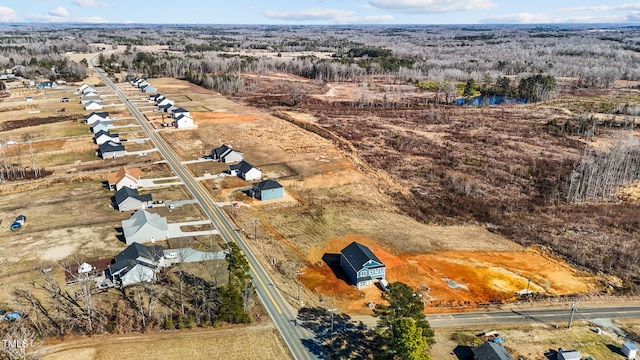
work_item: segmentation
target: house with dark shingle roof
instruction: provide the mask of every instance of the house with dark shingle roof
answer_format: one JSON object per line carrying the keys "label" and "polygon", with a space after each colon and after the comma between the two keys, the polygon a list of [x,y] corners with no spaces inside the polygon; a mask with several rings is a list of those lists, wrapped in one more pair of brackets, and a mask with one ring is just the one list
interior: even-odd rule
{"label": "house with dark shingle roof", "polygon": [[350,244],[341,251],[340,264],[341,266],[358,289],[371,286],[374,279],[385,279],[386,271],[386,267],[368,247],[356,242]]}
{"label": "house with dark shingle roof", "polygon": [[151,194],[140,195],[137,189],[132,189],[128,187],[122,187],[120,190],[116,191],[114,198],[114,202],[118,210],[122,212],[127,211],[143,209],[147,207],[152,204],[152,198]]}
{"label": "house with dark shingle roof", "polygon": [[98,146],[98,150],[99,156],[103,159],[115,158],[121,156],[126,156],[126,151],[123,144],[118,142],[108,141]]}
{"label": "house with dark shingle roof", "polygon": [[244,160],[237,164],[233,164],[228,166],[228,173],[233,176],[237,176],[247,181],[257,180],[261,179],[262,175],[261,176],[261,171],[249,163]]}
{"label": "house with dark shingle roof", "polygon": [[211,152],[212,159],[224,163],[229,163],[238,162],[243,160],[243,153],[233,149],[227,145],[223,144],[223,145],[217,148],[213,149],[212,154]]}
{"label": "house with dark shingle roof", "polygon": [[489,341],[471,349],[474,356],[474,360],[514,360],[511,356],[502,345]]}
{"label": "house with dark shingle roof", "polygon": [[94,138],[94,140],[97,145],[101,145],[108,141],[116,142],[118,143],[120,142],[119,135],[117,134],[111,134],[110,132],[103,130],[98,131],[100,132],[95,133]]}
{"label": "house with dark shingle roof", "polygon": [[262,201],[284,198],[284,189],[282,185],[276,181],[272,180],[265,180],[258,183],[253,184],[251,192],[253,197]]}
{"label": "house with dark shingle roof", "polygon": [[152,282],[156,280],[156,275],[161,268],[165,266],[163,248],[157,245],[147,246],[137,243],[133,243],[117,255],[107,270],[106,275],[112,279],[112,281],[122,287],[143,282]]}

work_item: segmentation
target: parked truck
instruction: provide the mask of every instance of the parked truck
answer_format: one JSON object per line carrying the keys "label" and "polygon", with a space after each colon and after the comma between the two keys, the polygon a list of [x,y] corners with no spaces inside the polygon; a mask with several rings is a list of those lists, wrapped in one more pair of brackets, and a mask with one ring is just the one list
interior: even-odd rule
{"label": "parked truck", "polygon": [[11,224],[10,229],[11,231],[19,229],[24,226],[24,225],[26,221],[26,216],[22,215],[18,215],[20,216],[17,216],[15,221]]}

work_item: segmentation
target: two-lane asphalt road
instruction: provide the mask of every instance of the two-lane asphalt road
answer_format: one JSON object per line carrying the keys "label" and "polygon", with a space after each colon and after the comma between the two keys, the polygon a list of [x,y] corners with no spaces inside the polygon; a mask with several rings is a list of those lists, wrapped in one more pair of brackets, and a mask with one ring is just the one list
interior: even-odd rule
{"label": "two-lane asphalt road", "polygon": [[[571,309],[568,307],[564,309],[513,310],[485,312],[475,312],[448,314],[427,315],[426,317],[432,327],[452,327],[470,325],[477,325],[507,323],[527,322],[536,322],[548,324],[569,320]],[[618,306],[616,307],[578,307],[573,317],[574,321],[589,320],[608,318],[640,318],[640,306]]]}
{"label": "two-lane asphalt road", "polygon": [[112,88],[138,122],[177,176],[181,179],[187,188],[193,195],[220,233],[225,242],[234,242],[238,244],[248,259],[251,269],[250,273],[257,293],[295,359],[318,359],[316,355],[310,352],[304,343],[313,341],[313,335],[305,329],[297,325],[296,319],[297,311],[290,306],[276,288],[266,272],[246,245],[224,214],[213,201],[201,184],[194,179],[193,174],[181,164],[180,160],[173,152],[144,116],[134,105],[130,103],[126,96],[100,69],[95,67],[91,58],[91,64],[106,84]]}

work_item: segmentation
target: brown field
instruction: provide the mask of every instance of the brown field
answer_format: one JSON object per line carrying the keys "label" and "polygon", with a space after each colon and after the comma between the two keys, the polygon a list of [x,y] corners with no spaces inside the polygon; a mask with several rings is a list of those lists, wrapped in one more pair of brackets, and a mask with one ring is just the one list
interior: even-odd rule
{"label": "brown field", "polygon": [[48,344],[43,347],[44,360],[111,360],[116,350],[119,358],[154,359],[228,359],[232,358],[243,359],[271,359],[275,360],[291,358],[288,350],[280,339],[276,329],[272,323],[261,323],[250,326],[231,326],[218,329],[202,329],[178,331],[165,331],[141,335],[112,336],[96,336],[86,339],[76,339],[58,344]]}

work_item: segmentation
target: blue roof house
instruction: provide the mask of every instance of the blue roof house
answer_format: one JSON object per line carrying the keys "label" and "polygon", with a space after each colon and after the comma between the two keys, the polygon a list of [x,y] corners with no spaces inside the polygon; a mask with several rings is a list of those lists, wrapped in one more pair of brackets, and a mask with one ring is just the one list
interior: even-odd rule
{"label": "blue roof house", "polygon": [[356,242],[353,242],[341,251],[340,264],[353,283],[359,289],[372,286],[374,279],[385,279],[386,271],[386,267],[369,248]]}

